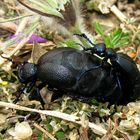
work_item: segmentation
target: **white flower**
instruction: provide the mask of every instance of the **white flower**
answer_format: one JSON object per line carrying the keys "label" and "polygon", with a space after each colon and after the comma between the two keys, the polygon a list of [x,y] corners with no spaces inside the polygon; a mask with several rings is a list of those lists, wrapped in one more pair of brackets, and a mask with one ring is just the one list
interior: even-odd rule
{"label": "white flower", "polygon": [[21,123],[17,123],[15,126],[15,128],[12,128],[8,131],[10,135],[11,135],[15,138],[13,139],[21,140],[25,140],[30,138],[32,134],[32,130],[29,124],[27,123],[29,122],[23,122]]}

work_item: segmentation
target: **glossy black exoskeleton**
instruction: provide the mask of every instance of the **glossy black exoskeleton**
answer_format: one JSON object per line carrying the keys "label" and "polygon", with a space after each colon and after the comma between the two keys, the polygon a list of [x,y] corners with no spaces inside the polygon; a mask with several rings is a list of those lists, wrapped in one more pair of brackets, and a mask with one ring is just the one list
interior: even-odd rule
{"label": "glossy black exoskeleton", "polygon": [[[69,94],[75,97],[80,98],[90,99],[91,97],[95,97],[98,101],[105,102],[107,101],[111,104],[125,104],[131,101],[138,99],[140,95],[140,73],[134,61],[129,57],[125,54],[120,53],[116,53],[113,49],[107,49],[104,43],[97,44],[93,44],[84,34],[78,36],[81,36],[87,39],[89,43],[94,46],[91,48],[85,48],[81,51],[73,48],[56,48],[52,50],[40,57],[37,64],[30,63],[26,62],[18,66],[18,76],[20,81],[25,84],[25,87],[28,93],[36,84],[36,81],[40,80],[41,84],[36,87],[37,93],[47,84],[52,90],[55,89],[55,91],[60,91],[60,93]],[[104,59],[101,59],[94,55],[96,54]],[[111,61],[108,64],[108,58]],[[43,104],[43,101],[40,102]]]}

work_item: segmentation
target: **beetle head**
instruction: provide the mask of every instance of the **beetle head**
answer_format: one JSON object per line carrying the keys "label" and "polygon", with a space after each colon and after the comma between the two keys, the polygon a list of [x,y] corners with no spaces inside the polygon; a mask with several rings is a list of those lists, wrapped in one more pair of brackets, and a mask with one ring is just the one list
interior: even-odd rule
{"label": "beetle head", "polygon": [[93,46],[94,52],[95,53],[101,57],[104,57],[105,55],[106,45],[103,43],[97,43],[99,44],[95,44],[94,48]]}
{"label": "beetle head", "polygon": [[36,80],[37,70],[37,68],[35,64],[27,62],[24,62],[24,63],[18,66],[18,71],[17,69],[18,73],[18,77],[20,81],[20,82],[25,83],[27,83],[32,82]]}

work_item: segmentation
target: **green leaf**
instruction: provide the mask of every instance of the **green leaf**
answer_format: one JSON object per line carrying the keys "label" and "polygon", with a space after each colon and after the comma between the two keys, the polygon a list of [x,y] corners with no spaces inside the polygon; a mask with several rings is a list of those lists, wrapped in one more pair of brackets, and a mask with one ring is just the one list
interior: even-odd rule
{"label": "green leaf", "polygon": [[63,43],[66,44],[68,47],[73,48],[77,48],[77,49],[81,47],[77,45],[76,46],[76,42],[74,40],[70,39],[67,40]]}
{"label": "green leaf", "polygon": [[119,31],[114,32],[114,34],[112,34],[111,38],[112,40],[111,41],[113,45],[117,44],[118,42],[121,38],[123,33],[118,30]]}
{"label": "green leaf", "polygon": [[35,128],[35,133],[37,136],[37,140],[42,140],[43,136],[43,134],[40,130],[36,129]]}
{"label": "green leaf", "polygon": [[55,134],[57,139],[60,140],[66,140],[65,135],[63,131],[57,131],[59,132],[55,132],[57,133]]}
{"label": "green leaf", "polygon": [[129,40],[130,40],[129,34],[125,33],[123,33],[121,29],[118,29],[110,33],[110,35],[106,36],[105,41],[107,47],[112,48],[125,46],[129,44]]}
{"label": "green leaf", "polygon": [[53,127],[49,124],[46,124],[46,126],[49,132],[52,132],[53,131]]}
{"label": "green leaf", "polygon": [[129,44],[131,39],[130,40],[130,35],[128,33],[124,33],[122,30],[122,29],[119,28],[111,32],[109,33],[111,34],[105,35],[101,25],[99,24],[101,23],[96,22],[95,25],[95,29],[98,34],[100,34],[105,41],[105,43],[108,48],[112,48],[121,47],[125,46]]}
{"label": "green leaf", "polygon": [[61,124],[63,132],[64,131],[70,130],[69,129],[68,125],[65,125]]}
{"label": "green leaf", "polygon": [[140,131],[140,124],[137,128],[138,131]]}
{"label": "green leaf", "polygon": [[105,43],[108,48],[112,48],[112,43],[111,45],[110,37],[108,35],[105,39]]}
{"label": "green leaf", "polygon": [[102,27],[99,22],[95,22],[95,26],[94,24],[96,32],[100,34],[103,38],[105,37],[104,32],[102,28]]}
{"label": "green leaf", "polygon": [[99,103],[94,97],[93,99],[92,97],[91,102],[93,105],[97,105],[98,107]]}
{"label": "green leaf", "polygon": [[0,134],[0,140],[4,140],[4,139],[1,133]]}

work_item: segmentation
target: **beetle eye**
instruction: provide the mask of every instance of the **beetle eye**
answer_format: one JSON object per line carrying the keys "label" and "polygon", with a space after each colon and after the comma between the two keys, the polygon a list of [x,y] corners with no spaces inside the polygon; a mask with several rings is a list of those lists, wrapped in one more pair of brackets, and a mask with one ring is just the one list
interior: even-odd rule
{"label": "beetle eye", "polygon": [[19,65],[17,69],[18,69],[18,77],[21,83],[24,83],[25,81],[25,79],[23,75],[25,75],[23,73],[23,69],[24,65],[22,64],[20,65]]}

